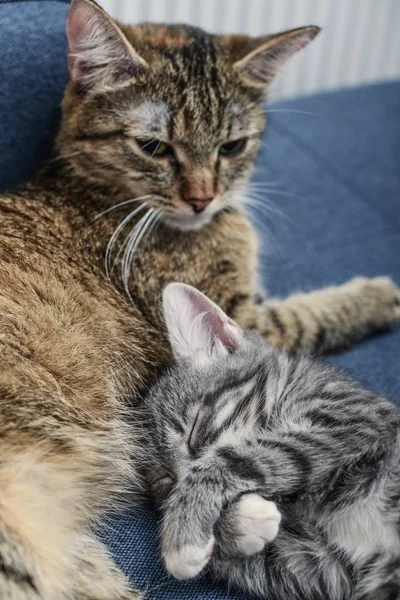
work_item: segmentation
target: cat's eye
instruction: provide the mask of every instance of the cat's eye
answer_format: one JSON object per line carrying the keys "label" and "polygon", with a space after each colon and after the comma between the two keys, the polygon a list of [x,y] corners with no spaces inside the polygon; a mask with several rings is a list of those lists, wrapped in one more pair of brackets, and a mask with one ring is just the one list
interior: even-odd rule
{"label": "cat's eye", "polygon": [[238,155],[243,152],[246,146],[247,142],[247,138],[240,138],[240,139],[228,142],[220,146],[219,150],[219,154],[226,157],[233,157]]}
{"label": "cat's eye", "polygon": [[162,158],[168,156],[173,155],[173,151],[171,147],[166,143],[159,140],[151,140],[137,139],[136,137],[136,141],[141,151],[148,155],[152,158]]}

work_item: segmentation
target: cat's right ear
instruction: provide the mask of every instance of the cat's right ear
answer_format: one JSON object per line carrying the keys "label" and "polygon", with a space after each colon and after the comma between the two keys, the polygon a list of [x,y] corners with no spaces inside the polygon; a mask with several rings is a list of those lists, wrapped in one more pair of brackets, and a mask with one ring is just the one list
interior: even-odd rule
{"label": "cat's right ear", "polygon": [[214,303],[198,290],[188,285],[179,283],[170,283],[165,289],[163,295],[163,306],[164,316],[168,331],[168,335],[174,356],[177,361],[190,360],[203,363],[228,354],[238,348],[243,338],[243,333],[240,327],[231,319]]}
{"label": "cat's right ear", "polygon": [[220,42],[227,47],[234,67],[241,75],[248,85],[263,88],[267,87],[286,61],[295,53],[304,47],[317,36],[320,30],[318,26],[307,26],[271,35],[253,38],[239,35],[227,36],[220,36]]}
{"label": "cat's right ear", "polygon": [[67,34],[69,46],[69,68],[71,78],[79,83],[82,88],[87,89],[99,86],[117,85],[134,77],[140,69],[146,68],[146,63],[134,50],[117,24],[109,17],[105,11],[92,0],[72,0],[67,23]]}

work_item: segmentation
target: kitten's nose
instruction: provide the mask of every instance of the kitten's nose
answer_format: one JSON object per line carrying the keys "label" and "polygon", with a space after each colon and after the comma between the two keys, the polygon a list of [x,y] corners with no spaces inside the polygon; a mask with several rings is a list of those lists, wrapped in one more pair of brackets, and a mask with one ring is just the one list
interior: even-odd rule
{"label": "kitten's nose", "polygon": [[192,197],[192,198],[185,199],[188,203],[188,204],[192,206],[195,213],[199,213],[204,211],[211,202],[213,199],[213,197],[201,198]]}

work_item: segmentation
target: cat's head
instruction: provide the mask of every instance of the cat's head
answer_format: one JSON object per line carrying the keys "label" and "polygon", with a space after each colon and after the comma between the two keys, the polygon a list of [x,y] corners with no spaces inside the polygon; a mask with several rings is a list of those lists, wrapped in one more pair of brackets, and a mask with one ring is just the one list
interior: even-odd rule
{"label": "cat's head", "polygon": [[151,415],[151,436],[153,447],[148,453],[147,477],[152,481],[154,496],[161,501],[184,471],[189,462],[204,452],[213,451],[220,445],[233,446],[254,435],[263,418],[267,375],[272,386],[278,388],[278,379],[280,360],[285,360],[285,356],[260,338],[255,332],[245,332],[216,305],[198,290],[184,284],[174,283],[166,287],[163,297],[164,314],[175,363],[152,388],[146,399],[146,406]]}
{"label": "cat's head", "polygon": [[58,152],[67,157],[71,168],[90,182],[104,184],[111,188],[115,199],[145,197],[149,206],[163,212],[166,224],[184,230],[201,229],[219,210],[237,205],[240,190],[246,183],[253,166],[265,122],[264,105],[268,85],[285,60],[315,37],[320,29],[312,26],[264,37],[210,35],[199,29],[182,25],[149,25],[127,26],[114,22],[93,0],[72,0],[68,21],[70,79],[63,105],[63,118],[57,144]]}

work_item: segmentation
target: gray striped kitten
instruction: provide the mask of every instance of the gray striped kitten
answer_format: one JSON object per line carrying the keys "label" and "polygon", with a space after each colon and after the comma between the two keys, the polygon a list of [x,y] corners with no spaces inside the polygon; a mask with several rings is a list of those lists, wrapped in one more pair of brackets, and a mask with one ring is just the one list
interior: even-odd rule
{"label": "gray striped kitten", "polygon": [[162,550],[167,569],[180,580],[194,577],[206,567],[213,575],[246,592],[270,600],[394,600],[400,597],[400,412],[394,403],[365,389],[352,379],[307,357],[291,357],[264,341],[255,333],[244,332],[203,294],[184,284],[169,284],[164,293],[164,313],[176,363],[151,390],[146,401],[146,422],[154,431],[148,436],[145,469],[155,498],[163,511]]}

